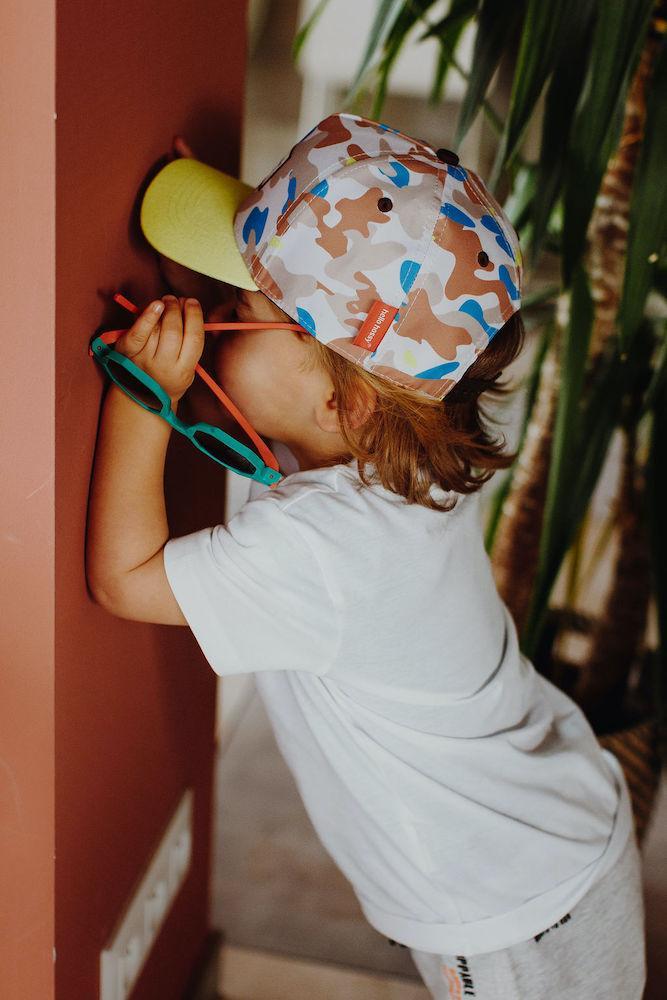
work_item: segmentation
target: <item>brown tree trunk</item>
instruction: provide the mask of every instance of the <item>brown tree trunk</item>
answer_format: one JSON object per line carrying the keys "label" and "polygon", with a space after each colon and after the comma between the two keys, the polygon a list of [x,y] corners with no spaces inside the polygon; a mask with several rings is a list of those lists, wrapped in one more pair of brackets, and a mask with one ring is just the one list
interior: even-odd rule
{"label": "brown tree trunk", "polygon": [[[634,661],[643,648],[651,592],[650,563],[641,510],[644,479],[637,467],[636,428],[632,425],[626,433],[624,456],[617,501],[619,540],[619,551],[603,613],[597,621],[589,654],[573,695],[586,710],[591,720],[602,727],[624,701],[628,677]],[[598,360],[610,338],[616,335],[615,327],[622,290],[627,253],[627,238],[632,187],[646,120],[646,97],[656,58],[664,39],[651,25],[626,100],[624,121],[618,149],[610,160],[602,182],[589,228],[588,268],[594,305],[594,319],[588,363],[588,378],[594,378]],[[640,401],[632,400],[635,413]]]}
{"label": "brown tree trunk", "polygon": [[573,697],[585,711],[594,728],[603,732],[615,724],[622,724],[621,709],[625,700],[628,676],[633,665],[643,654],[649,604],[652,592],[650,558],[641,509],[643,478],[636,465],[636,433],[633,427],[626,435],[620,484],[616,504],[616,515],[619,534],[618,553],[612,575],[613,583],[609,590],[602,613],[595,619],[590,650],[574,688]]}
{"label": "brown tree trunk", "polygon": [[646,98],[657,55],[664,40],[654,27],[655,13],[626,99],[624,120],[618,148],[609,161],[598,193],[588,230],[587,269],[590,279],[594,311],[594,319],[588,361],[589,375],[595,376],[599,358],[608,340],[614,333],[622,289],[626,261],[630,203],[635,170],[643,138],[646,116]]}

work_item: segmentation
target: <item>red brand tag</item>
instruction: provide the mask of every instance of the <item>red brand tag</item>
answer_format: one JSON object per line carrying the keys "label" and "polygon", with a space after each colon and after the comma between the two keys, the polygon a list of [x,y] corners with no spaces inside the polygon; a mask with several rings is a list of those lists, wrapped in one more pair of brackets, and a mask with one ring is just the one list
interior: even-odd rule
{"label": "red brand tag", "polygon": [[367,316],[352,343],[356,346],[364,347],[371,352],[375,350],[385,335],[399,308],[387,304],[380,300],[375,300],[368,312]]}

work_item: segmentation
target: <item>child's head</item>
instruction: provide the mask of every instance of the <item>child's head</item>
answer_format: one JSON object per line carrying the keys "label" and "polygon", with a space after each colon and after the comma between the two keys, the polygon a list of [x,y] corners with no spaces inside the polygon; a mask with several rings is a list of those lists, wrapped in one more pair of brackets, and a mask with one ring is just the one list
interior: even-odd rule
{"label": "child's head", "polygon": [[368,485],[363,465],[370,462],[376,469],[371,479],[412,502],[436,509],[443,507],[429,493],[432,484],[461,493],[474,492],[499,469],[508,467],[516,456],[502,451],[503,443],[488,436],[480,395],[489,391],[498,398],[510,391],[498,379],[522,349],[525,333],[520,312],[514,313],[444,399],[428,399],[355,365],[308,333],[271,327],[271,322],[293,322],[292,318],[260,291],[237,290],[239,320],[267,323],[267,329],[227,332],[217,340],[214,376],[259,433],[285,443],[295,455],[301,469],[324,467],[358,458],[361,479]]}
{"label": "child's head", "polygon": [[[151,182],[141,206],[142,229],[157,249],[201,272],[245,290],[241,318],[267,324],[257,331],[242,331],[220,339],[216,372],[221,385],[259,433],[287,443],[303,469],[358,459],[360,474],[413,502],[442,509],[430,495],[431,486],[462,493],[471,492],[514,459],[486,434],[478,396],[486,390],[503,393],[495,382],[521,348],[524,330],[519,315],[523,266],[518,236],[501,206],[474,171],[460,164],[456,154],[357,115],[342,113],[328,116],[303,137],[260,184],[253,188],[194,159],[170,162]],[[301,332],[271,327],[278,322],[299,324]]]}

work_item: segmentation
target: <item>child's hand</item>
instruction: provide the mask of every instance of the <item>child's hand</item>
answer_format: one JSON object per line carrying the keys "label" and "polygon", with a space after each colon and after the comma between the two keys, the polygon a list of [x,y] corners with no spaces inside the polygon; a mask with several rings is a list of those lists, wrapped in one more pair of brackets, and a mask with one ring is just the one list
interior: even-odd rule
{"label": "child's hand", "polygon": [[[140,368],[153,378],[169,395],[172,403],[177,402],[185,393],[195,378],[195,368],[204,350],[205,338],[202,307],[196,300],[180,300],[166,294],[163,298],[164,306],[161,316],[154,310],[154,301],[140,314],[134,324],[113,345],[115,350],[129,358]],[[185,321],[184,325],[181,314],[181,306],[184,311]]]}

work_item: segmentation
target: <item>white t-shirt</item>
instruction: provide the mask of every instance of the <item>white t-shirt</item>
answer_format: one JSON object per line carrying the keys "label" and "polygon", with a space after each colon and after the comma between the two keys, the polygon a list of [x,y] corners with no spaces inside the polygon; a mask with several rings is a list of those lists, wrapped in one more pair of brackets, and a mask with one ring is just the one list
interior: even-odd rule
{"label": "white t-shirt", "polygon": [[[564,916],[617,860],[633,828],[628,788],[616,757],[602,748],[582,711],[565,693],[544,678],[519,650],[515,625],[496,588],[484,543],[479,493],[460,496],[451,513],[428,510],[378,486],[362,487],[355,461],[330,468],[291,473],[273,490],[252,481],[250,499],[227,523],[168,540],[164,550],[165,569],[172,590],[208,662],[219,675],[253,672],[280,748],[322,844],[352,886],[367,921],[384,936],[419,950],[471,955],[508,947],[538,934]],[[285,446],[271,442],[284,472],[299,468]],[[433,487],[437,499],[448,495]]]}

